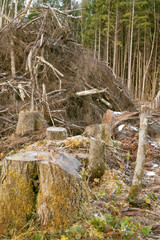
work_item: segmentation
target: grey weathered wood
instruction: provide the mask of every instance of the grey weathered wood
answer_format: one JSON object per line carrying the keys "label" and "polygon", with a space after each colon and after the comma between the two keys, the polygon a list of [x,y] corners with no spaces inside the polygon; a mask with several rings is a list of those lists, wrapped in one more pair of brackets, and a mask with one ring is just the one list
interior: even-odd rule
{"label": "grey weathered wood", "polygon": [[137,154],[136,165],[134,173],[134,175],[131,188],[130,191],[130,198],[134,199],[132,200],[137,200],[141,191],[142,187],[142,183],[144,168],[145,159],[146,147],[147,138],[148,120],[148,111],[146,107],[147,106],[142,106],[141,110],[140,119],[140,126],[139,135],[138,150]]}
{"label": "grey weathered wood", "polygon": [[48,127],[46,132],[47,138],[47,139],[52,140],[63,140],[67,138],[67,130],[65,128],[59,127]]}
{"label": "grey weathered wood", "polygon": [[34,131],[36,130],[40,130],[45,128],[46,126],[47,125],[43,116],[42,113],[35,111],[22,111],[19,113],[19,117],[16,129],[16,134],[20,135],[24,135],[29,134]]}

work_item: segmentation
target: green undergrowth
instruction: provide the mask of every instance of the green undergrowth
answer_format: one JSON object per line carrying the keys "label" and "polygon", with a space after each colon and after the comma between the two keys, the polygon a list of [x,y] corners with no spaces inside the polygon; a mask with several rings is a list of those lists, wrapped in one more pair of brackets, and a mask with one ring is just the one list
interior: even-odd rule
{"label": "green undergrowth", "polygon": [[135,240],[146,239],[150,236],[151,226],[142,226],[138,221],[134,221],[132,218],[128,217],[120,218],[116,216],[108,214],[93,217],[85,222],[75,224],[68,229],[59,230],[55,232],[53,228],[47,229],[40,229],[37,224],[36,228],[32,221],[28,230],[27,230],[20,234],[17,233],[15,229],[11,229],[8,234],[2,235],[1,239],[24,240],[51,240],[55,239],[66,240],[96,240],[100,239],[105,240],[107,239],[112,240],[122,240],[120,239],[129,240]]}

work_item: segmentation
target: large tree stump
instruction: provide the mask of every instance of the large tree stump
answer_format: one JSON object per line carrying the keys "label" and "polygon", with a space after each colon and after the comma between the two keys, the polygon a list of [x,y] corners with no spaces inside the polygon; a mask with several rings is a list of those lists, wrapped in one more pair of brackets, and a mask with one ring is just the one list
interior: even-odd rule
{"label": "large tree stump", "polygon": [[48,127],[46,133],[48,139],[51,140],[63,140],[67,138],[67,132],[66,128],[58,127]]}
{"label": "large tree stump", "polygon": [[[37,212],[41,221],[42,225],[52,226],[56,229],[63,227],[67,227],[74,222],[75,219],[79,217],[84,217],[89,206],[87,187],[83,176],[80,175],[81,164],[76,158],[64,153],[58,154],[54,151],[54,155],[48,152],[36,151],[31,151],[13,155],[4,160],[0,178],[0,233],[5,233],[9,229],[13,228],[18,229],[25,226],[28,220],[31,218],[32,212],[38,211]],[[39,181],[39,191],[37,194],[37,190],[34,185],[35,179]],[[35,205],[36,201],[38,205]]]}
{"label": "large tree stump", "polygon": [[38,213],[42,224],[48,226],[52,225],[55,229],[69,227],[76,219],[80,217],[84,217],[89,206],[88,196],[86,184],[83,178],[79,174],[80,162],[75,158],[67,154],[62,153],[57,156],[50,162],[44,161],[39,163],[40,175],[40,190],[38,196]]}
{"label": "large tree stump", "polygon": [[107,169],[107,164],[106,145],[105,147],[106,144],[110,145],[112,144],[111,137],[111,130],[110,125],[106,124],[101,124],[97,125],[94,125],[90,128],[86,129],[86,133],[88,130],[94,138],[91,138],[90,142],[90,146],[88,162],[88,168],[87,172],[90,179],[97,177],[101,177],[106,169]]}
{"label": "large tree stump", "polygon": [[42,129],[46,127],[46,122],[42,114],[42,113],[35,111],[22,111],[19,113],[19,117],[16,129],[16,134],[20,135],[24,135],[29,134],[34,131]]}
{"label": "large tree stump", "polygon": [[[34,193],[33,180],[37,177],[36,162],[38,158],[37,152],[29,152],[12,155],[3,161],[3,165],[1,174],[0,179],[0,233],[4,233],[8,229],[14,229],[12,228],[18,229],[24,227],[31,216],[32,213],[35,209],[35,202],[36,194]],[[39,155],[47,157],[51,155],[48,153],[42,152],[38,152]]]}

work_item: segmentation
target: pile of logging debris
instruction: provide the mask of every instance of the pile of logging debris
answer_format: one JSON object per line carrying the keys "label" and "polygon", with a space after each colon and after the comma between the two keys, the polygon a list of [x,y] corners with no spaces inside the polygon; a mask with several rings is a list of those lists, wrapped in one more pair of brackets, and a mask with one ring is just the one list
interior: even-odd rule
{"label": "pile of logging debris", "polygon": [[101,122],[103,114],[108,108],[117,111],[135,111],[136,108],[126,89],[122,84],[120,79],[116,78],[111,69],[105,63],[93,59],[92,53],[85,49],[80,45],[76,43],[73,37],[72,21],[78,18],[45,5],[40,9],[38,14],[32,14],[32,18],[25,18],[22,20],[21,15],[0,30],[0,126],[0,135],[3,136],[15,130],[18,114],[22,110],[34,110],[43,111],[45,117],[49,125],[66,127],[72,133],[79,133],[83,131],[87,125],[93,124]]}

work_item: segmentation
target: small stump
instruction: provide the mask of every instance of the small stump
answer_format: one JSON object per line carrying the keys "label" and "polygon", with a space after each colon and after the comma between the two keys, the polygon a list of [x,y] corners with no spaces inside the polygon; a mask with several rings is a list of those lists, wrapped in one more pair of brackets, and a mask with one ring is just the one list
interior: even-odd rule
{"label": "small stump", "polygon": [[42,113],[35,111],[29,112],[31,111],[22,111],[19,113],[19,117],[16,129],[16,134],[20,135],[24,135],[29,134],[34,131],[39,130],[40,130],[46,127],[46,122],[42,114]]}
{"label": "small stump", "polygon": [[90,179],[98,177],[101,177],[106,169],[107,169],[107,155],[106,148],[105,144],[111,145],[112,144],[111,137],[111,130],[110,125],[106,124],[98,124],[96,125],[92,125],[92,126],[87,128],[85,132],[86,133],[90,132],[89,133],[90,135],[94,137],[95,138],[91,138],[90,143],[90,147],[88,161],[88,168],[87,172]]}
{"label": "small stump", "polygon": [[40,190],[38,196],[38,212],[42,225],[53,226],[55,230],[61,228],[66,228],[73,224],[77,218],[85,216],[89,206],[88,193],[86,184],[84,179],[79,175],[79,171],[80,163],[77,159],[65,153],[62,153],[55,157],[51,162],[40,162],[39,166],[40,172]]}
{"label": "small stump", "polygon": [[67,138],[67,130],[65,128],[59,127],[51,127],[47,128],[47,133],[46,131],[47,139],[52,140],[63,140]]}

